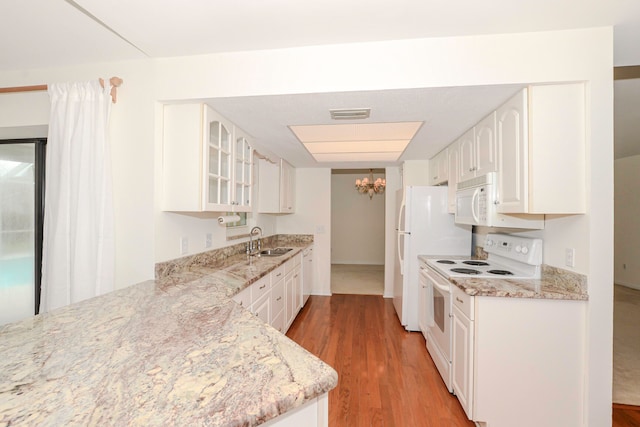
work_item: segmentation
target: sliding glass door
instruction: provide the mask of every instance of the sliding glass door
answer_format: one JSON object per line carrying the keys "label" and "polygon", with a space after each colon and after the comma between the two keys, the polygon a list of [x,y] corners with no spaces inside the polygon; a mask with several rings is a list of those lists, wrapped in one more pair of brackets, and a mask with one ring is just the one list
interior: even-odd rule
{"label": "sliding glass door", "polygon": [[44,184],[44,161],[46,140],[11,140],[0,142],[0,324],[4,324],[37,314],[40,294],[40,277],[42,246],[43,194]]}

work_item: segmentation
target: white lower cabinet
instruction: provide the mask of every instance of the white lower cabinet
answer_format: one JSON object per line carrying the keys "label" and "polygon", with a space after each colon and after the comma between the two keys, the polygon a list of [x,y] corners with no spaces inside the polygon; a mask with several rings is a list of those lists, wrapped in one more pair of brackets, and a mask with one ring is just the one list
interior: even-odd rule
{"label": "white lower cabinet", "polygon": [[273,313],[271,324],[273,327],[283,333],[285,332],[285,280],[281,280],[273,285],[271,292],[272,313]]}
{"label": "white lower cabinet", "polygon": [[259,318],[265,323],[270,324],[271,320],[271,304],[270,295],[268,291],[264,296],[254,303],[252,305],[251,311]]}
{"label": "white lower cabinet", "polygon": [[301,307],[302,280],[301,267],[302,254],[299,254],[285,263],[285,288],[286,298],[285,321],[286,330],[287,330],[297,315]]}
{"label": "white lower cabinet", "polygon": [[426,340],[427,338],[427,333],[429,318],[428,308],[430,299],[428,293],[428,288],[426,275],[427,263],[420,261],[419,283],[418,318],[419,328]]}
{"label": "white lower cabinet", "polygon": [[287,412],[263,424],[263,427],[328,427],[328,393],[325,393],[297,408]]}
{"label": "white lower cabinet", "polygon": [[[455,288],[453,294],[452,356],[452,388],[469,419],[473,419],[473,374],[474,362],[473,358],[474,330],[474,325],[473,318],[468,317],[473,313],[471,305],[473,298],[456,289]],[[470,309],[465,311],[464,306]]]}
{"label": "white lower cabinet", "polygon": [[586,304],[582,301],[476,296],[468,296],[456,286],[452,286],[453,308],[453,328],[452,357],[453,389],[469,418],[479,424],[494,427],[576,427],[584,425],[584,385],[585,355],[584,323]]}
{"label": "white lower cabinet", "polygon": [[299,253],[275,269],[269,274],[263,277],[233,297],[238,304],[249,309],[255,315],[263,321],[283,333],[287,331],[302,307],[303,297],[302,253]]}
{"label": "white lower cabinet", "polygon": [[301,308],[305,305],[310,295],[313,288],[313,279],[314,275],[313,270],[313,245],[303,251],[303,256],[301,264],[302,272],[302,280],[301,303]]}

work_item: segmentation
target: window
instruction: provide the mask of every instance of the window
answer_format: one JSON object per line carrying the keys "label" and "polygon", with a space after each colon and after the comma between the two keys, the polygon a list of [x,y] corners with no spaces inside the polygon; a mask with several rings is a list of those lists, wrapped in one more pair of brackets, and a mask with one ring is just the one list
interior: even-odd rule
{"label": "window", "polygon": [[42,231],[44,212],[44,175],[46,148],[46,139],[32,139],[28,140],[0,140],[0,324],[16,321],[38,313],[40,300],[42,244]]}

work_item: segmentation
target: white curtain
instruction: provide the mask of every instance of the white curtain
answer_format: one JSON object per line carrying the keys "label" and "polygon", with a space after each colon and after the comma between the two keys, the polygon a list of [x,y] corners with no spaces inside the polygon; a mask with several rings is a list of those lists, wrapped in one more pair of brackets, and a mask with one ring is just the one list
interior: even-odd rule
{"label": "white curtain", "polygon": [[108,122],[111,105],[110,88],[107,80],[104,89],[97,80],[89,82],[53,84],[49,85],[51,108],[47,146],[41,301],[40,308],[41,313],[111,291],[114,287],[114,236],[110,154],[108,143]]}

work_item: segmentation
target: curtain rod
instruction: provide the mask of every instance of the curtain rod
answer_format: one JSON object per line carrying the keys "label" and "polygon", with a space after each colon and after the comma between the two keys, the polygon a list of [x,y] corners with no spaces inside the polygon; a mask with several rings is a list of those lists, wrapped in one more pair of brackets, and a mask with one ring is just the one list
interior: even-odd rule
{"label": "curtain rod", "polygon": [[[16,93],[38,91],[48,91],[48,85],[40,85],[22,86],[12,87],[0,88],[0,94],[7,93]],[[110,85],[112,86],[110,94],[112,99],[112,103],[116,103],[117,99],[117,89],[123,82],[122,78],[116,77],[111,77],[109,80]],[[101,86],[104,88],[105,84],[104,79],[100,78],[99,81]]]}

